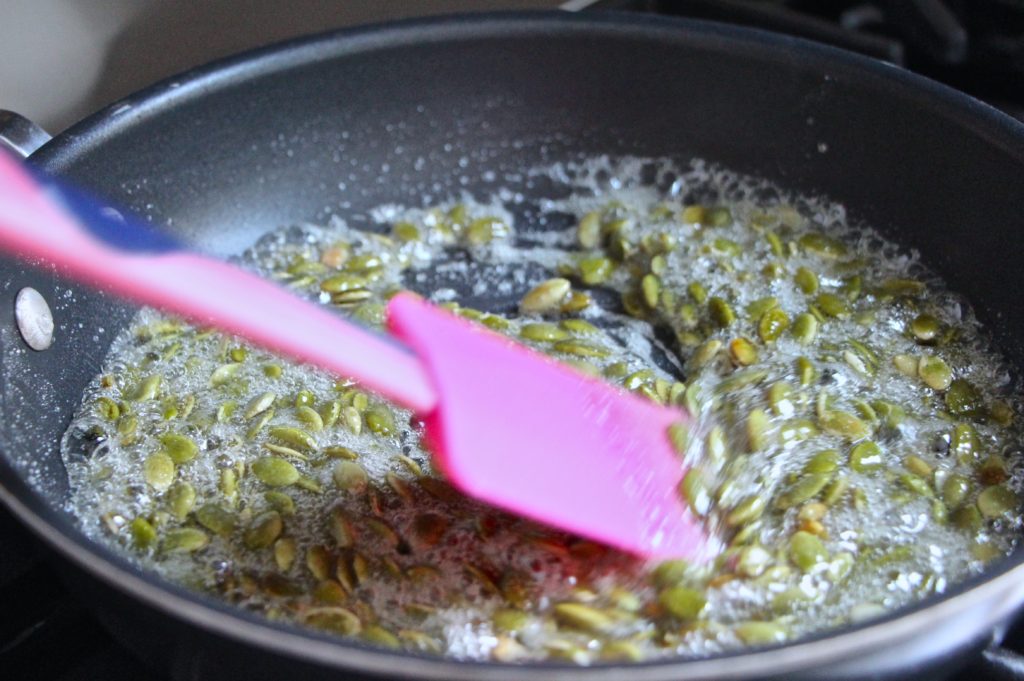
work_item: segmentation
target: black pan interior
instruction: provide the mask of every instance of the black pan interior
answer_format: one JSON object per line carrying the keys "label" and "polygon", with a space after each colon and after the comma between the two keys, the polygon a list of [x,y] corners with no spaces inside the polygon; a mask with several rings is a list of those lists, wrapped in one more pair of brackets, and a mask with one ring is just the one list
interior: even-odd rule
{"label": "black pan interior", "polygon": [[[920,250],[924,259],[974,302],[1004,350],[1015,351],[1024,330],[1024,309],[1017,302],[1024,278],[1015,255],[1024,198],[1024,137],[1020,126],[986,108],[896,71],[784,38],[752,38],[723,28],[597,16],[584,21],[545,16],[479,18],[315,39],[260,53],[164,83],[113,106],[67,132],[35,154],[32,162],[177,233],[201,250],[223,255],[239,252],[265,231],[287,224],[353,215],[383,202],[428,203],[467,190],[483,197],[502,185],[538,198],[548,189],[518,174],[525,166],[597,153],[708,159],[739,172],[762,176],[792,190],[828,196],[847,205],[849,214]],[[0,296],[0,481],[69,531],[59,509],[67,489],[56,445],[86,382],[97,370],[110,340],[132,315],[129,307],[3,259],[4,286]],[[19,341],[12,322],[13,296],[24,285],[36,286],[55,304],[59,335],[52,350],[34,354]]]}

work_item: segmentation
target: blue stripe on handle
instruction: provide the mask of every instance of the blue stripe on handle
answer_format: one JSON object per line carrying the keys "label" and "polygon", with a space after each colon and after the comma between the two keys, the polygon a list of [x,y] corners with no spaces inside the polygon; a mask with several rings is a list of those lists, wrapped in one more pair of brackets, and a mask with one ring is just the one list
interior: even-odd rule
{"label": "blue stripe on handle", "polygon": [[173,237],[145,222],[104,206],[81,191],[56,182],[51,177],[41,176],[37,173],[36,178],[42,187],[69,212],[74,216],[86,231],[109,246],[124,251],[154,254],[185,250],[184,246]]}

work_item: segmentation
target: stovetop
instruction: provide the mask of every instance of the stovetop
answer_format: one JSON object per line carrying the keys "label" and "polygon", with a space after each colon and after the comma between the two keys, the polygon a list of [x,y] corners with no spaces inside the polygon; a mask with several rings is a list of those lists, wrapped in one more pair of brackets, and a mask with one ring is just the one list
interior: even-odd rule
{"label": "stovetop", "polygon": [[[766,28],[826,42],[899,64],[966,91],[1024,120],[1024,0],[596,0],[572,0],[569,4],[597,9],[608,8],[697,17]],[[0,674],[9,681],[44,679],[51,681],[160,681],[165,676],[148,668],[108,635],[48,565],[48,552],[0,508]],[[1008,630],[1001,646],[993,645],[951,678],[955,681],[984,679],[1024,681],[1024,623]]]}

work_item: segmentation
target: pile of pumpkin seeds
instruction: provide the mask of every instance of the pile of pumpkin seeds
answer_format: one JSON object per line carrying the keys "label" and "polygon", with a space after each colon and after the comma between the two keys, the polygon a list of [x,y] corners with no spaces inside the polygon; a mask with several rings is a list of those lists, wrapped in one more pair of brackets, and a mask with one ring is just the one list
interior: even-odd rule
{"label": "pile of pumpkin seeds", "polygon": [[[376,212],[378,232],[344,226],[291,228],[266,237],[243,259],[247,265],[361,323],[380,327],[387,297],[465,255],[517,275],[485,283],[518,299],[513,314],[462,306],[450,290],[419,290],[460,315],[657,402],[681,406],[693,415],[684,434],[680,493],[727,548],[704,565],[675,561],[651,564],[466,500],[433,471],[413,416],[346,381],[278,358],[233,339],[144,309],[115,343],[103,372],[90,386],[63,443],[73,493],[69,505],[91,536],[119,547],[148,569],[266,616],[388,647],[468,658],[520,662],[555,658],[581,664],[710,654],[740,647],[786,642],[812,632],[872,618],[945,588],[1011,550],[1020,528],[1017,400],[1005,366],[986,343],[967,306],[910,257],[872,232],[847,226],[841,211],[820,203],[752,199],[735,177],[677,174],[673,183],[645,181],[625,166],[577,168],[569,197],[543,203],[544,215],[570,217],[570,227],[538,241],[520,238],[500,204],[461,202],[415,211],[389,207]],[[544,265],[539,276],[521,275],[525,263]]]}

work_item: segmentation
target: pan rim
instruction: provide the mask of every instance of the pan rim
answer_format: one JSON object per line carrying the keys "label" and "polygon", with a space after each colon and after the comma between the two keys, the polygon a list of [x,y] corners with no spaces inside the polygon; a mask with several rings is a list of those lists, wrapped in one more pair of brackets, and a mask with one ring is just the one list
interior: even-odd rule
{"label": "pan rim", "polygon": [[[70,520],[45,503],[22,479],[5,457],[0,456],[0,501],[59,553],[98,579],[160,611],[221,636],[330,667],[354,669],[375,673],[400,673],[419,678],[524,678],[541,673],[550,678],[617,677],[626,669],[637,679],[672,678],[684,670],[688,678],[759,675],[769,668],[775,673],[795,672],[838,660],[851,660],[895,639],[912,637],[930,620],[956,616],[983,594],[1003,596],[1001,607],[988,613],[986,627],[992,627],[1010,615],[1024,597],[1024,555],[1020,550],[983,574],[960,583],[947,594],[931,597],[873,622],[824,633],[786,645],[695,659],[668,659],[628,665],[602,665],[586,668],[546,664],[524,666],[490,662],[470,662],[384,651],[266,621],[138,571],[127,560],[86,538]],[[175,102],[201,97],[206,93],[321,60],[424,43],[479,39],[492,35],[555,35],[570,31],[609,33],[712,49],[725,48],[760,59],[789,62],[809,69],[842,71],[870,77],[872,85],[897,96],[925,102],[982,139],[1024,162],[1024,124],[952,89],[883,62],[797,38],[711,22],[607,12],[580,15],[556,12],[502,12],[434,17],[345,29],[293,40],[220,60],[165,80],[98,111],[48,142],[29,160],[58,174],[68,161]]]}

